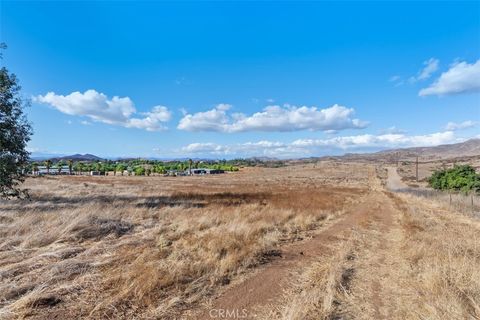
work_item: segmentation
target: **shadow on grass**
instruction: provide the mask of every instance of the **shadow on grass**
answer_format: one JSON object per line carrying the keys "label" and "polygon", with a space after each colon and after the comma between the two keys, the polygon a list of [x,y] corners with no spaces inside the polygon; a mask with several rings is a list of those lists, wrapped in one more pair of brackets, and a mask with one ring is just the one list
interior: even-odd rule
{"label": "shadow on grass", "polygon": [[78,205],[85,205],[94,203],[112,207],[123,207],[127,204],[137,207],[154,208],[170,207],[201,208],[211,205],[232,206],[238,206],[251,203],[255,203],[266,204],[266,201],[272,197],[272,193],[241,193],[223,192],[221,193],[175,193],[169,196],[150,196],[146,197],[138,196],[94,195],[76,196],[37,196],[33,195],[30,200],[17,200],[7,203],[1,207],[1,210],[8,211],[39,211],[43,212],[53,210],[73,208]]}

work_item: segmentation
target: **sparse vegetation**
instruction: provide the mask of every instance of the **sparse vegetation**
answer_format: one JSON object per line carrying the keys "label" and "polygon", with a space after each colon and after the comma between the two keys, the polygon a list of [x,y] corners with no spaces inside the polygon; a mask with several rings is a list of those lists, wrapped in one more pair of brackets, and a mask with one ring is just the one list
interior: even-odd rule
{"label": "sparse vegetation", "polygon": [[[375,172],[384,172],[361,164],[346,164],[339,162],[319,162],[315,165],[288,166],[281,169],[245,168],[237,173],[221,176],[144,178],[113,176],[62,176],[27,179],[26,186],[31,189],[32,201],[16,200],[0,203],[0,318],[103,318],[208,319],[204,312],[220,301],[235,307],[247,300],[248,314],[258,314],[258,319],[337,319],[341,318],[436,319],[474,319],[479,316],[480,280],[480,251],[476,244],[480,235],[479,221],[451,212],[437,203],[405,194],[394,196],[383,189]],[[251,287],[241,287],[251,281]]]}
{"label": "sparse vegetation", "polygon": [[[362,172],[327,174],[331,167],[321,170],[291,169],[283,171],[245,171],[234,175],[191,178],[153,177],[149,179],[138,179],[134,177],[106,177],[68,176],[37,178],[26,181],[34,201],[28,202],[18,200],[0,205],[1,240],[0,271],[0,317],[16,318],[28,315],[35,318],[62,316],[67,308],[70,317],[117,318],[129,318],[137,317],[171,319],[194,307],[206,296],[213,294],[232,280],[241,277],[260,264],[268,262],[271,258],[268,253],[282,243],[293,241],[341,214],[343,209],[363,193],[367,181]],[[344,182],[346,175],[356,179],[353,184]],[[331,188],[316,188],[327,183]]]}

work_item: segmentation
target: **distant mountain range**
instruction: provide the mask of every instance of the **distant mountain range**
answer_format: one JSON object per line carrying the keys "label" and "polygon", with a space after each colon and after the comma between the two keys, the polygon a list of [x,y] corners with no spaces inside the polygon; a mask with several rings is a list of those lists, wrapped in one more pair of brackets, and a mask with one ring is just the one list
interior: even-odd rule
{"label": "distant mountain range", "polygon": [[[351,153],[340,156],[335,156],[313,157],[308,159],[330,159],[379,161],[391,161],[395,159],[406,160],[412,160],[418,156],[423,160],[434,160],[476,156],[480,156],[480,139],[470,139],[470,140],[460,143],[442,145],[430,147],[420,147],[391,149],[370,153],[359,153],[353,154]],[[45,154],[32,154],[31,160],[38,161],[49,159],[55,162],[60,160],[65,161],[70,159],[74,161],[102,161],[106,159],[90,154],[59,155]],[[275,158],[265,157],[249,157],[250,160],[266,162],[279,160]],[[188,156],[184,158],[173,158],[169,159],[161,158],[147,158],[150,160],[175,161],[185,161],[189,159]],[[108,158],[111,160],[124,160],[126,161],[139,158],[129,157]],[[191,158],[195,161],[211,161],[214,159],[200,158]],[[297,161],[307,160],[304,158]]]}
{"label": "distant mountain range", "polygon": [[382,161],[380,160],[390,161],[394,159],[403,160],[414,160],[417,156],[422,160],[437,160],[457,158],[465,157],[480,156],[480,139],[471,139],[461,143],[449,144],[427,147],[419,147],[390,149],[372,153],[354,154],[348,154],[338,157],[332,157],[335,158],[340,158],[350,160],[363,160]]}
{"label": "distant mountain range", "polygon": [[104,159],[99,157],[91,154],[85,154],[63,155],[50,155],[46,154],[40,155],[36,155],[34,154],[30,159],[38,161],[42,160],[46,160],[48,159],[54,162],[70,160],[77,161],[101,161],[106,159]]}

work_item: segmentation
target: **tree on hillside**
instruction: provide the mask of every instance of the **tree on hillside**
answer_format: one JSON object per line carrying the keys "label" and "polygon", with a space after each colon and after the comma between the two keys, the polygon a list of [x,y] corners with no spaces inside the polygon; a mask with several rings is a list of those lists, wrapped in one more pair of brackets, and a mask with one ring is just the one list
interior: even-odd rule
{"label": "tree on hillside", "polygon": [[[21,88],[15,75],[11,73],[3,66],[0,70],[0,197],[6,198],[24,196],[27,194],[18,187],[24,179],[25,174],[23,169],[27,165],[29,157],[29,152],[25,149],[32,133],[31,127],[22,110],[29,104],[20,95]],[[5,44],[0,44],[0,49],[6,49]]]}

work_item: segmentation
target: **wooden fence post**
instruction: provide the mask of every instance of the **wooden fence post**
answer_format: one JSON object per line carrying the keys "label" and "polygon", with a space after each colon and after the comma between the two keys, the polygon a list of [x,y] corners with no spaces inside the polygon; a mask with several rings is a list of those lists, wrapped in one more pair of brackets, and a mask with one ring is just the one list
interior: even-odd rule
{"label": "wooden fence post", "polygon": [[474,192],[471,192],[471,206],[472,214],[476,213],[474,211]]}

